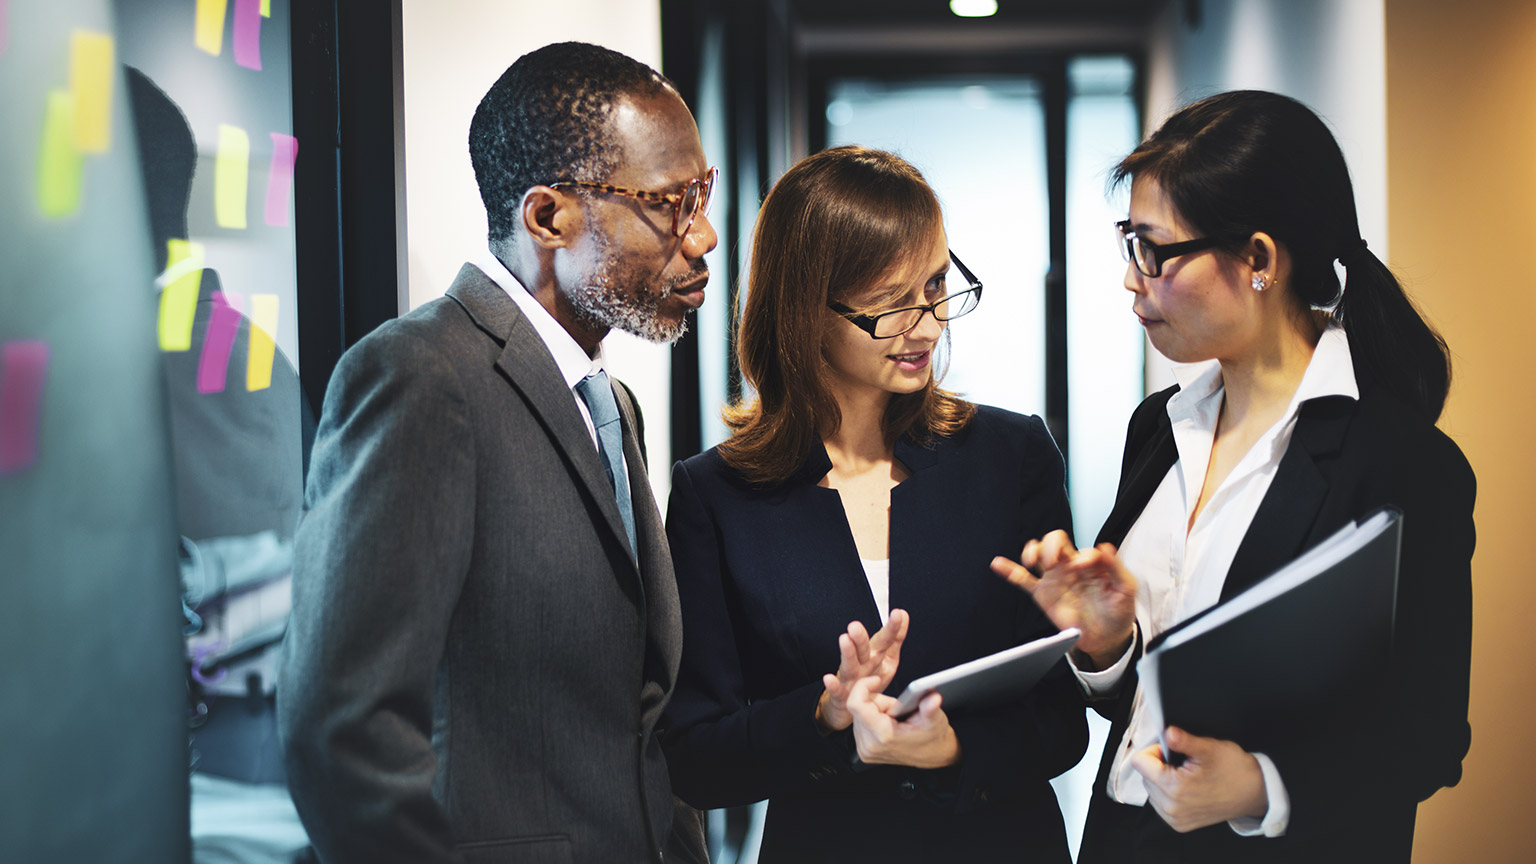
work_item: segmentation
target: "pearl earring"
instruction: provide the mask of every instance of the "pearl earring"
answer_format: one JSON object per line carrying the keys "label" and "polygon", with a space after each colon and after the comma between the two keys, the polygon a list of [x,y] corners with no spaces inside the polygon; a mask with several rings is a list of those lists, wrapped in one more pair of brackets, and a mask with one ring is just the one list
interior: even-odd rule
{"label": "pearl earring", "polygon": [[1253,290],[1260,292],[1264,291],[1267,286],[1266,278],[1261,274],[1255,274],[1252,279],[1252,286]]}

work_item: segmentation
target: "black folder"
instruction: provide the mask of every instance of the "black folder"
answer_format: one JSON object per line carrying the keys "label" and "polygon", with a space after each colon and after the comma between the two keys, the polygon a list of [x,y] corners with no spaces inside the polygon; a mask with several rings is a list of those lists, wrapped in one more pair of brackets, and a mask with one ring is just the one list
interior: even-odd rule
{"label": "black folder", "polygon": [[1402,523],[1400,511],[1387,506],[1347,526],[1253,587],[1154,639],[1138,666],[1145,705],[1160,731],[1174,725],[1196,735],[1235,741],[1249,751],[1260,751],[1336,714],[1365,683],[1380,677],[1391,656]]}

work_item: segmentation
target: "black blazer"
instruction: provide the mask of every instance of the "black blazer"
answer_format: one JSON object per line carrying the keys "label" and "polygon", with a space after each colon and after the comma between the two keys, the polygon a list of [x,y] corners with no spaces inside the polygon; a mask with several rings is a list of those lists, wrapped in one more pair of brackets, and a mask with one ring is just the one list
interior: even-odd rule
{"label": "black blazer", "polygon": [[[1047,780],[1076,764],[1087,746],[1083,708],[1064,663],[1018,704],[950,717],[964,754],[959,765],[939,771],[851,765],[851,734],[821,736],[813,719],[823,675],[838,668],[837,638],[855,618],[873,633],[881,624],[837,491],[816,485],[832,465],[819,445],[794,477],[772,488],[751,487],[712,450],[675,465],[667,525],[677,576],[686,639],[678,683],[663,719],[663,743],[676,794],[695,807],[710,808],[771,799],[762,851],[763,861],[1068,861],[1062,818]],[[1015,556],[1027,539],[1070,525],[1062,459],[1041,420],[983,406],[964,432],[926,447],[899,440],[895,455],[912,474],[892,491],[890,603],[911,613],[911,625],[891,694],[913,679],[1056,631],[1030,599],[987,569],[995,554]]]}
{"label": "black blazer", "polygon": [[[1289,447],[1229,569],[1220,598],[1225,602],[1349,522],[1382,505],[1395,505],[1405,514],[1393,663],[1337,712],[1326,728],[1297,729],[1293,744],[1267,750],[1285,783],[1293,812],[1284,838],[1243,838],[1222,824],[1179,836],[1151,810],[1114,803],[1104,791],[1108,773],[1129,718],[1136,680],[1132,671],[1118,697],[1098,706],[1113,723],[1094,788],[1079,864],[1124,864],[1128,862],[1234,862],[1409,861],[1417,802],[1458,781],[1471,736],[1467,716],[1471,631],[1471,577],[1475,477],[1463,454],[1449,438],[1388,392],[1361,382],[1361,398],[1323,397],[1304,403]],[[1120,544],[1177,457],[1166,406],[1176,387],[1149,396],[1131,418],[1117,499],[1098,541]]]}

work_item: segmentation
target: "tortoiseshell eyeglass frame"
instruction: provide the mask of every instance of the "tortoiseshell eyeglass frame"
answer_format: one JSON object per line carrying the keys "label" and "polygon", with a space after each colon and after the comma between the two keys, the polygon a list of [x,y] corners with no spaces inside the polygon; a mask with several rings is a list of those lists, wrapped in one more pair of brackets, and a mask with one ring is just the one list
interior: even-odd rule
{"label": "tortoiseshell eyeglass frame", "polygon": [[[631,198],[658,204],[673,204],[673,235],[684,238],[699,214],[707,214],[714,187],[719,175],[719,169],[712,167],[705,174],[703,179],[695,178],[689,181],[680,192],[662,193],[631,189],[611,184],[576,181],[561,181],[549,184],[550,188],[574,187]],[[695,196],[691,206],[687,208],[686,220],[684,204],[691,196]]]}

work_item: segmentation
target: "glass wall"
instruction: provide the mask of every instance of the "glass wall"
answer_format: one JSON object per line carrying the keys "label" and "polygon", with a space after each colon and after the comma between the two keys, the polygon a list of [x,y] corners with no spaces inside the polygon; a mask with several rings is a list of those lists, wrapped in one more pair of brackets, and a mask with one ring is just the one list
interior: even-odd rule
{"label": "glass wall", "polygon": [[1047,268],[1048,201],[1046,194],[1044,113],[1035,81],[1020,77],[891,82],[844,79],[830,83],[827,110],[828,146],[854,143],[897,152],[922,171],[943,202],[949,245],[986,286],[979,310],[951,324],[951,361],[943,385],[971,400],[1029,414],[1043,414],[1045,397],[1044,279]]}
{"label": "glass wall", "polygon": [[193,861],[288,862],[308,844],[286,790],[273,720],[276,653],[286,625],[293,532],[301,509],[304,460],[314,421],[299,385],[294,172],[301,151],[294,129],[289,0],[116,0],[116,2],[0,3],[0,84],[5,91],[0,158],[5,272],[0,298],[0,501],[4,578],[0,580],[0,663],[5,664],[0,731],[18,755],[0,812],[0,859],[21,861],[178,861]]}

